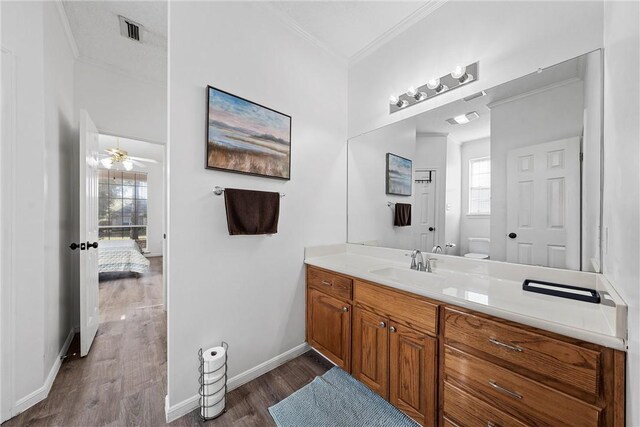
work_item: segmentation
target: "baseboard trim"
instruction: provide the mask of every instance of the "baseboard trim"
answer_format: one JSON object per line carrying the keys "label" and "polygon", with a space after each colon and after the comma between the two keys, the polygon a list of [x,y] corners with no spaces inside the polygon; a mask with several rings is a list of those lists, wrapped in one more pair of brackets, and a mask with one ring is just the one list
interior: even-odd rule
{"label": "baseboard trim", "polygon": [[[248,370],[229,379],[227,383],[227,389],[230,391],[241,386],[291,360],[307,352],[310,348],[307,343],[303,343],[295,347]],[[191,412],[199,407],[199,397],[197,394],[171,407],[169,405],[168,395],[165,399],[165,409],[167,424]]]}
{"label": "baseboard trim", "polygon": [[43,386],[17,401],[11,415],[13,417],[47,398],[52,386],[61,366],[63,358],[66,355],[72,340],[75,334],[75,328],[72,328],[69,333],[68,337],[67,337],[59,354],[50,370]]}

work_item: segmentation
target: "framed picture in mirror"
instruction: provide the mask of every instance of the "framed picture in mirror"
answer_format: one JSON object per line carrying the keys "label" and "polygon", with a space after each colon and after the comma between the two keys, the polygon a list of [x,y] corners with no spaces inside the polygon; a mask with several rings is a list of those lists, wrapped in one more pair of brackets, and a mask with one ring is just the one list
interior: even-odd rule
{"label": "framed picture in mirror", "polygon": [[411,196],[412,192],[412,160],[390,153],[386,153],[386,194],[392,195]]}

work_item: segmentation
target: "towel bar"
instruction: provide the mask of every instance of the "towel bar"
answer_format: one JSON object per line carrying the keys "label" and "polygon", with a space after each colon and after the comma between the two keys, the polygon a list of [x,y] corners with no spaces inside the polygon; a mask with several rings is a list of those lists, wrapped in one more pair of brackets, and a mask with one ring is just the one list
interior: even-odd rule
{"label": "towel bar", "polygon": [[[216,186],[213,191],[215,195],[222,195],[225,190],[226,189],[218,186]],[[281,198],[286,196],[285,195],[284,193],[279,193]]]}

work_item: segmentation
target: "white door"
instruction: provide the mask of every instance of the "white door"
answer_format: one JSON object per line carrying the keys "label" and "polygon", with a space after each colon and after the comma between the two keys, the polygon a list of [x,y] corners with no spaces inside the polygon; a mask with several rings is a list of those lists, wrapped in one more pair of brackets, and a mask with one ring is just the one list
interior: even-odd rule
{"label": "white door", "polygon": [[98,254],[97,246],[98,238],[98,170],[99,158],[98,132],[96,127],[86,111],[80,110],[79,183],[79,213],[80,263],[80,328],[81,356],[87,355],[97,331],[99,323]]}
{"label": "white door", "polygon": [[534,145],[509,151],[507,157],[507,261],[519,263],[580,270],[580,137],[572,138]]}
{"label": "white door", "polygon": [[[415,175],[416,207],[415,217],[417,221],[414,226],[414,231],[416,238],[415,247],[424,252],[431,252],[436,240],[435,238],[436,234],[436,176],[435,171],[416,171]],[[431,182],[427,181],[431,176]]]}

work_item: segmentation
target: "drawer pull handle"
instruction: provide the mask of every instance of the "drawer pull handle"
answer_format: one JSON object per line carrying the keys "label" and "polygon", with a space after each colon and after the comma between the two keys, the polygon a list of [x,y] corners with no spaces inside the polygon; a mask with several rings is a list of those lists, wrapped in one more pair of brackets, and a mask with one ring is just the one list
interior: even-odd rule
{"label": "drawer pull handle", "polygon": [[490,339],[489,337],[489,342],[497,346],[505,348],[510,350],[519,352],[523,352],[524,349],[518,346],[507,344],[500,341],[492,337]]}
{"label": "drawer pull handle", "polygon": [[495,381],[491,380],[488,381],[488,382],[490,386],[497,390],[498,391],[511,397],[521,400],[523,397],[522,395],[516,392],[507,389],[498,385]]}
{"label": "drawer pull handle", "polygon": [[498,427],[498,425],[490,421],[487,422],[487,427]]}
{"label": "drawer pull handle", "polygon": [[332,286],[332,283],[324,280],[323,279],[321,283],[328,286]]}

